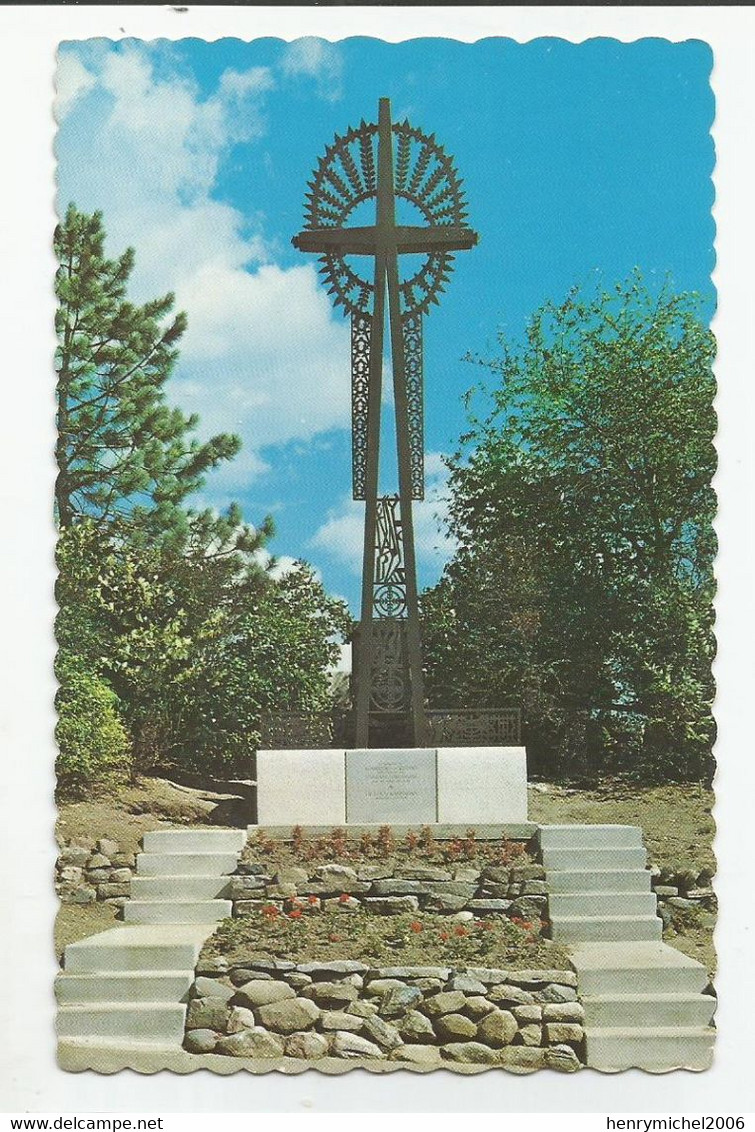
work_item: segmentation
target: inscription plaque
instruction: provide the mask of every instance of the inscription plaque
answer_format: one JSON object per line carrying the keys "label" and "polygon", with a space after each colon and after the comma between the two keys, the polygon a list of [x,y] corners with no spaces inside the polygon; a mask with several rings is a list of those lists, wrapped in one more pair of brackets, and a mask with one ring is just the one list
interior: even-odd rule
{"label": "inscription plaque", "polygon": [[433,749],[418,748],[405,750],[395,749],[346,750],[346,820],[350,823],[374,824],[393,823],[421,825],[437,823],[437,752]]}

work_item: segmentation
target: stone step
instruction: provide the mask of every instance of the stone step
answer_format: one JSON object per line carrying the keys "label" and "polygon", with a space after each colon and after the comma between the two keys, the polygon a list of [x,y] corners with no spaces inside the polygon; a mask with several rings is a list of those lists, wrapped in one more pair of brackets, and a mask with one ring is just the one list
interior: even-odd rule
{"label": "stone step", "polygon": [[647,916],[617,915],[615,916],[560,916],[552,920],[552,937],[554,941],[563,943],[589,941],[608,942],[617,942],[661,939],[662,922],[658,916]]}
{"label": "stone step", "polygon": [[210,921],[200,925],[169,924],[155,925],[132,925],[113,928],[68,945],[65,949],[65,972],[86,973],[153,971],[181,971],[194,969],[203,942],[214,930],[214,923]]}
{"label": "stone step", "polygon": [[61,1005],[105,1002],[164,1002],[179,1003],[185,999],[194,980],[194,970],[178,971],[143,970],[139,971],[78,974],[65,971],[58,975],[55,982],[56,999]]}
{"label": "stone step", "polygon": [[179,1003],[134,1003],[128,1004],[118,1001],[112,1001],[93,1004],[59,1006],[57,1013],[57,1032],[59,1037],[81,1037],[126,1038],[135,1042],[171,1042],[180,1046],[183,1038],[186,1007]]}
{"label": "stone step", "polygon": [[709,982],[707,970],[702,964],[660,941],[623,942],[619,948],[613,943],[580,943],[572,949],[572,965],[577,973],[580,996],[586,997],[640,992],[644,994],[667,993],[693,994],[702,992]]}
{"label": "stone step", "polygon": [[137,876],[132,877],[131,886],[131,898],[139,900],[165,900],[218,899],[227,897],[230,887],[230,878],[226,876]]}
{"label": "stone step", "polygon": [[626,871],[636,869],[644,869],[646,862],[646,850],[641,846],[600,848],[592,846],[575,845],[567,847],[542,848],[542,857],[546,870],[571,870],[584,871],[593,869]]}
{"label": "stone step", "polygon": [[651,876],[649,870],[636,868],[629,870],[608,869],[576,870],[568,869],[560,870],[548,869],[547,882],[551,893],[623,892],[632,893],[647,893],[651,891]]}
{"label": "stone step", "polygon": [[216,922],[231,915],[233,903],[229,900],[170,901],[147,901],[130,899],[124,906],[124,922],[142,924],[187,924]]}
{"label": "stone step", "polygon": [[631,993],[583,997],[582,1001],[585,1011],[585,1025],[589,1027],[627,1028],[646,1028],[669,1027],[693,1028],[708,1027],[712,1020],[718,1002],[712,995],[656,992],[652,993]]}
{"label": "stone step", "polygon": [[611,848],[616,847],[642,847],[642,831],[640,827],[619,825],[550,825],[540,827],[539,838],[541,847],[545,849],[580,847]]}
{"label": "stone step", "polygon": [[608,1027],[604,1028],[588,1028],[586,1035],[586,1059],[588,1067],[608,1072],[634,1068],[655,1072],[665,1072],[677,1069],[706,1070],[712,1063],[715,1030],[711,1028],[653,1027],[645,1028]]}
{"label": "stone step", "polygon": [[136,862],[137,874],[148,876],[159,876],[164,877],[193,875],[200,876],[232,874],[235,870],[238,862],[238,855],[234,852],[213,852],[208,853],[194,852],[147,852],[138,854]]}
{"label": "stone step", "polygon": [[565,893],[551,892],[549,896],[549,913],[552,919],[559,919],[564,916],[652,916],[656,914],[657,900],[652,892],[633,893],[629,892],[607,892]]}
{"label": "stone step", "polygon": [[142,842],[145,851],[151,853],[157,852],[214,853],[239,853],[246,843],[246,831],[242,829],[188,829],[169,829],[148,831],[143,835]]}

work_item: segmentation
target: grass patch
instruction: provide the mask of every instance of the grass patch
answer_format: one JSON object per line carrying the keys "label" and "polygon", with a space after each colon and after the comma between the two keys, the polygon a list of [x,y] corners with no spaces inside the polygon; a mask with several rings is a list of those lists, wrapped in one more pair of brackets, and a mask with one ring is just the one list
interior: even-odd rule
{"label": "grass patch", "polygon": [[116,926],[116,910],[114,906],[102,903],[92,903],[87,905],[69,904],[61,904],[55,920],[54,935],[56,958],[61,962],[64,949],[69,944]]}
{"label": "grass patch", "polygon": [[641,826],[651,863],[671,867],[677,870],[706,868],[715,874],[716,864],[713,849],[715,823],[711,813],[714,802],[714,792],[700,785],[685,784],[645,787],[610,780],[593,789],[572,789],[551,784],[532,784],[529,790],[529,820],[543,824],[625,824]]}
{"label": "grass patch", "polygon": [[363,911],[282,913],[270,906],[271,910],[248,917],[224,920],[203,948],[202,959],[223,957],[230,966],[241,967],[254,956],[262,955],[295,961],[358,960],[377,966],[472,965],[519,969],[543,969],[568,968],[568,951],[539,936],[539,925],[528,928],[500,916],[460,923],[445,916],[426,912],[404,913],[394,916],[377,916]]}

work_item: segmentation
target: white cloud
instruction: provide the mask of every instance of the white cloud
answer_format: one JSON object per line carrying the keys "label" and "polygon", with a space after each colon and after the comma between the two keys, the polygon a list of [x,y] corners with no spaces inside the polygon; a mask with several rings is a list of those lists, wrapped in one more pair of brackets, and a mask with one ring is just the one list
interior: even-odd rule
{"label": "white cloud", "polygon": [[289,50],[278,73],[263,67],[224,71],[212,93],[201,95],[192,78],[170,71],[170,56],[157,58],[147,46],[78,45],[61,50],[58,79],[60,210],[72,199],[83,211],[103,210],[110,255],[134,245],[136,260],[129,295],[139,302],[173,290],[177,308],[188,312],[188,329],[182,341],[180,361],[169,388],[170,400],[199,415],[203,437],[222,430],[240,433],[244,444],[241,455],[214,473],[207,485],[215,505],[223,505],[266,466],[259,449],[348,424],[349,326],[334,311],[311,263],[285,269],[277,265],[260,216],[251,219],[213,195],[222,159],[232,144],[261,138],[266,129],[266,102],[282,75],[326,76],[335,74],[339,59],[312,40],[299,50]]}
{"label": "white cloud", "polygon": [[340,52],[333,44],[321,39],[306,37],[290,43],[283,57],[282,66],[283,73],[288,76],[302,76],[316,79],[319,96],[335,101],[341,97],[342,63]]}
{"label": "white cloud", "polygon": [[[440,453],[429,453],[425,459],[426,481],[425,500],[413,503],[415,546],[418,567],[425,576],[439,576],[443,566],[453,554],[457,544],[453,538],[447,536],[444,522],[448,514],[447,471]],[[361,575],[364,531],[364,505],[345,495],[337,508],[330,512],[324,523],[319,527],[310,541],[312,547],[332,560],[349,567],[354,575]]]}

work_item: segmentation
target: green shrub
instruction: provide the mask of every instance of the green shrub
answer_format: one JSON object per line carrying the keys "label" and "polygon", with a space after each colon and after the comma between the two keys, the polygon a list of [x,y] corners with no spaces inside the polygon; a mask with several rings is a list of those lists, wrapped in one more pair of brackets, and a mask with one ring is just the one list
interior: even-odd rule
{"label": "green shrub", "polygon": [[59,687],[56,699],[58,718],[56,733],[59,753],[56,764],[58,796],[70,798],[87,796],[106,789],[129,774],[131,761],[129,737],[118,714],[116,696],[102,679],[83,668],[80,661],[71,657],[59,658],[57,668]]}

